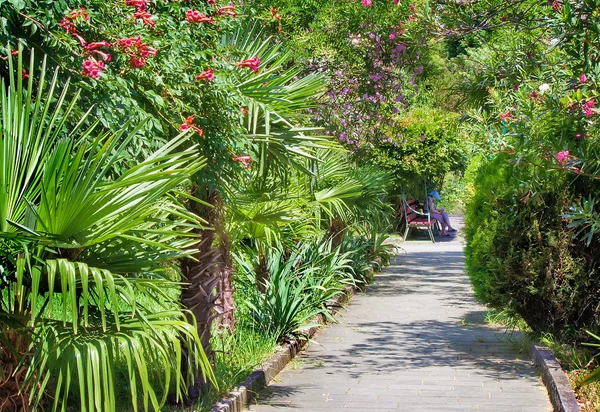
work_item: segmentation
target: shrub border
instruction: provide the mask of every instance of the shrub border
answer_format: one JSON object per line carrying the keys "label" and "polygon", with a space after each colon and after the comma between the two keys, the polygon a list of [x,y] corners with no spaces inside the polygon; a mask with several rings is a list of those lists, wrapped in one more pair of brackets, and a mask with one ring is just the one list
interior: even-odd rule
{"label": "shrub border", "polygon": [[555,412],[580,412],[581,410],[577,401],[575,394],[567,376],[552,352],[548,347],[542,346],[536,343],[532,343],[530,347],[530,355],[539,371],[541,372],[543,382],[547,389],[552,404]]}
{"label": "shrub border", "polygon": [[[294,341],[283,344],[269,360],[265,362],[248,376],[244,382],[233,388],[227,396],[213,406],[210,412],[242,412],[258,394],[262,390],[267,387],[269,382],[308,344],[308,340]],[[327,308],[332,315],[336,314],[342,307],[343,304],[349,301],[354,294],[356,288],[347,286],[342,293],[326,304]],[[312,338],[316,333],[325,323],[325,319],[323,315],[319,315],[309,323],[318,323],[321,325],[310,328],[307,332],[308,338]]]}

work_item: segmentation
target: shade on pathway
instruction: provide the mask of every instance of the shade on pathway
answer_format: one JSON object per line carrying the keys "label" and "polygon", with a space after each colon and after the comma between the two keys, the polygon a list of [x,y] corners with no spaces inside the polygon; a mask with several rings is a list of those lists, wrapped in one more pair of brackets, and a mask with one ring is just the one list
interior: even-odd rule
{"label": "shade on pathway", "polygon": [[517,353],[504,330],[487,325],[484,320],[486,309],[477,304],[464,269],[462,246],[460,237],[433,244],[429,241],[401,243],[403,249],[391,266],[378,275],[374,284],[364,293],[355,296],[338,318],[340,322],[320,332],[315,338],[320,345],[313,344],[284,370],[259,397],[257,404],[250,407],[251,412],[268,412],[280,410],[315,411],[361,410],[428,411],[459,410],[512,411],[552,411],[546,391],[527,355]]}

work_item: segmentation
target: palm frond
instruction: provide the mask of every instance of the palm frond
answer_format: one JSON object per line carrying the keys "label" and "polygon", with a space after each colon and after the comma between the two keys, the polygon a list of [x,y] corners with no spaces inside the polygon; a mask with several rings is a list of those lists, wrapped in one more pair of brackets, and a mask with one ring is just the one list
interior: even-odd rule
{"label": "palm frond", "polygon": [[[69,130],[67,120],[78,100],[78,91],[70,101],[68,81],[58,95],[58,71],[49,84],[45,81],[45,59],[37,79],[37,96],[33,94],[33,72],[26,86],[22,78],[21,52],[16,67],[9,54],[9,81],[1,83],[2,136],[0,140],[0,244],[3,248],[2,267],[10,283],[0,291],[0,339],[3,351],[10,349],[16,335],[23,345],[11,352],[21,360],[17,369],[26,371],[23,392],[29,394],[31,405],[35,408],[50,397],[54,399],[53,409],[65,410],[75,394],[79,395],[79,407],[83,410],[116,411],[117,370],[124,367],[128,375],[128,385],[134,409],[138,410],[138,397],[144,410],[159,410],[171,390],[180,401],[199,368],[214,383],[212,369],[203,350],[193,317],[182,310],[178,300],[180,285],[171,278],[172,259],[190,255],[198,239],[196,234],[206,223],[186,210],[179,189],[206,163],[189,140],[189,133],[183,133],[136,165],[115,167],[140,126],[125,125],[120,131],[96,133],[96,123],[87,120],[87,113]],[[29,67],[34,67],[33,52]]]}
{"label": "palm frond", "polygon": [[53,391],[55,396],[54,409],[66,406],[73,386],[78,387],[81,411],[116,410],[115,398],[117,379],[115,371],[118,364],[123,364],[126,368],[133,409],[138,410],[138,392],[142,395],[143,410],[160,410],[168,397],[170,385],[174,386],[176,398],[181,401],[185,392],[188,378],[182,372],[183,349],[196,356],[187,356],[186,362],[196,363],[189,370],[211,371],[210,365],[202,352],[195,325],[189,323],[180,310],[172,310],[133,317],[121,317],[118,327],[114,324],[107,328],[97,325],[91,325],[75,333],[71,327],[58,320],[45,319],[36,324],[31,347],[33,353],[29,370],[25,379],[25,389],[30,392],[32,406],[36,407],[42,399],[44,392],[48,387],[52,375],[56,374]]}

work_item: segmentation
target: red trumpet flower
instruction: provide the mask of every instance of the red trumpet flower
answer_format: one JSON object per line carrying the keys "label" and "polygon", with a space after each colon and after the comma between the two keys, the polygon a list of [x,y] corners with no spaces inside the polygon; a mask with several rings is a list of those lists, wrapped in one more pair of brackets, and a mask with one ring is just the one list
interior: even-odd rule
{"label": "red trumpet flower", "polygon": [[147,7],[146,0],[126,0],[126,5],[135,7],[137,10],[138,11],[146,11]]}
{"label": "red trumpet flower", "polygon": [[203,72],[196,76],[195,80],[198,81],[205,79],[210,82],[214,80],[214,73],[212,68],[208,68],[207,70]]}
{"label": "red trumpet flower", "polygon": [[103,61],[98,61],[93,58],[88,59],[83,62],[82,71],[83,75],[95,79],[97,79],[104,70],[105,68]]}
{"label": "red trumpet flower", "polygon": [[209,23],[214,24],[214,20],[213,17],[209,17],[198,11],[194,10],[188,10],[186,13],[186,19],[191,23]]}
{"label": "red trumpet flower", "polygon": [[236,17],[235,6],[234,4],[230,4],[229,6],[223,6],[218,8],[217,13],[219,15],[228,15],[234,17]]}
{"label": "red trumpet flower", "polygon": [[180,125],[180,129],[181,131],[185,131],[190,129],[195,130],[201,137],[203,134],[203,130],[193,124],[194,118],[194,116],[188,116],[185,121],[185,122]]}
{"label": "red trumpet flower", "polygon": [[104,40],[103,41],[97,42],[88,43],[84,48],[84,49],[89,51],[97,49],[101,47],[111,47],[111,45],[108,41]]}
{"label": "red trumpet flower", "polygon": [[242,164],[244,168],[244,169],[248,169],[251,165],[252,160],[251,156],[247,155],[243,155],[245,156],[235,156],[234,155],[233,160]]}
{"label": "red trumpet flower", "polygon": [[151,21],[152,14],[149,13],[145,11],[138,10],[133,15],[134,19],[141,19],[145,25],[147,25],[153,27],[156,25],[156,21],[152,20]]}
{"label": "red trumpet flower", "polygon": [[245,67],[249,68],[255,72],[253,73],[257,73],[259,70],[260,61],[258,57],[255,56],[250,59],[244,60],[237,63],[237,66],[241,68]]}

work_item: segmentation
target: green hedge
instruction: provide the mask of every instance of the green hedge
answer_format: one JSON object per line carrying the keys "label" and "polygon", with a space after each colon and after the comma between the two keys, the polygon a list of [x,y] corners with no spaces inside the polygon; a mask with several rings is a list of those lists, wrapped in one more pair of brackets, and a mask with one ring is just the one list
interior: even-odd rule
{"label": "green hedge", "polygon": [[[478,299],[494,308],[509,309],[519,313],[534,330],[554,332],[568,338],[576,338],[586,329],[596,330],[600,313],[600,245],[596,242],[589,246],[573,239],[573,231],[567,227],[568,222],[563,218],[569,207],[580,195],[579,187],[589,189],[590,182],[573,179],[572,175],[534,170],[526,166],[509,164],[505,156],[501,155],[494,160],[485,162],[479,170],[474,183],[475,193],[467,208],[466,224],[467,250],[467,267]],[[543,191],[535,192],[524,188],[525,179],[538,179],[543,182]]]}

